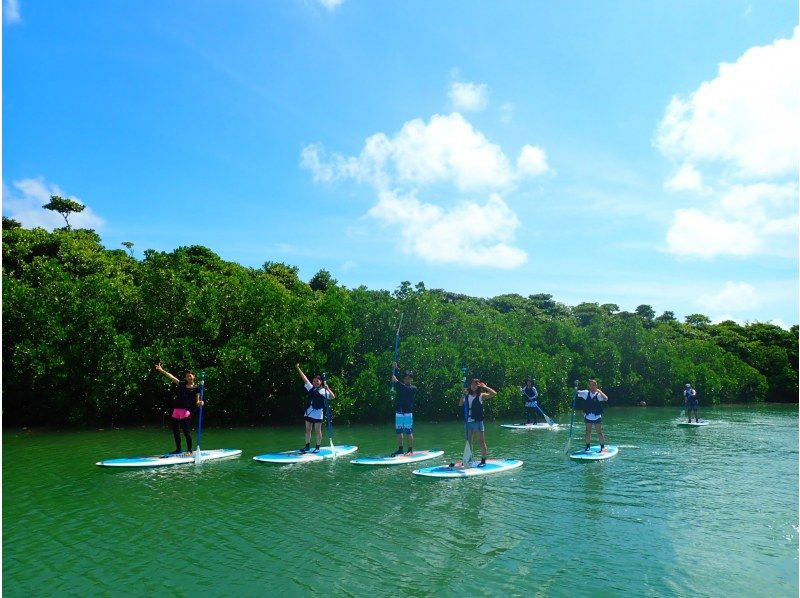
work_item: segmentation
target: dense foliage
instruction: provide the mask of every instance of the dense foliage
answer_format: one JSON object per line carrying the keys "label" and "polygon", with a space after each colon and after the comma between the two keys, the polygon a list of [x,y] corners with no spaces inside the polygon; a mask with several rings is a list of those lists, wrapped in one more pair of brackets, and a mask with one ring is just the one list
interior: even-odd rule
{"label": "dense foliage", "polygon": [[128,249],[106,250],[93,230],[28,229],[3,219],[3,415],[6,424],[119,424],[160,420],[170,390],[164,378],[152,370],[158,360],[179,377],[183,369],[206,370],[208,420],[238,424],[299,420],[305,396],[293,365],[299,361],[308,374],[324,370],[335,393],[334,416],[340,420],[386,421],[392,413],[388,385],[395,329],[401,312],[404,316],[399,366],[415,370],[418,393],[417,419],[455,419],[462,365],[500,392],[489,412],[497,417],[521,413],[518,385],[527,376],[534,376],[546,409],[553,413],[569,408],[573,379],[596,378],[615,404],[678,405],[684,383],[694,383],[703,404],[798,400],[798,332],[759,322],[742,326],[730,321],[714,325],[703,314],[692,314],[681,324],[670,311],[658,316],[646,304],[628,313],[611,304],[586,303],[571,307],[555,302],[549,294],[505,295],[485,300],[404,282],[394,291],[343,288],[323,269],[307,283],[299,279],[295,267],[269,261],[259,270],[224,261],[202,246],[181,247],[170,253],[146,250],[142,260],[135,259],[132,242],[122,244]]}

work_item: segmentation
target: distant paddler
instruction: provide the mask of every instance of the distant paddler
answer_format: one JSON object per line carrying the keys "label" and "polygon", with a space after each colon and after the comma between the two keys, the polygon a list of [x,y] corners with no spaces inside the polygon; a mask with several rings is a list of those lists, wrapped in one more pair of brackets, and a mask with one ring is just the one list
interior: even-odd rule
{"label": "distant paddler", "polygon": [[321,428],[324,417],[325,401],[336,397],[326,383],[322,374],[315,375],[310,382],[297,363],[296,368],[299,373],[307,392],[306,409],[304,414],[305,428],[305,447],[299,451],[302,455],[310,451],[310,441],[312,430],[316,433],[316,442],[315,449],[310,452],[315,453],[319,452],[322,439],[322,433]]}
{"label": "distant paddler", "polygon": [[[537,424],[538,422],[537,413],[539,393],[534,384],[535,380],[528,378],[520,389],[523,398],[526,414],[526,424]],[[533,422],[531,422],[531,417],[533,418]]]}
{"label": "distant paddler", "polygon": [[[494,397],[497,393],[478,378],[474,378],[460,399],[459,406],[466,406],[467,441],[472,454],[473,438],[477,438],[481,445],[481,459],[479,467],[485,466],[488,448],[485,438],[484,415],[484,402],[490,398]],[[469,463],[462,463],[463,467],[469,467]]]}
{"label": "distant paddler", "polygon": [[413,372],[409,369],[402,374],[402,382],[400,378],[401,374],[396,361],[393,365],[392,382],[395,393],[395,428],[397,436],[398,448],[391,456],[398,456],[404,454],[404,435],[407,439],[408,448],[405,454],[412,454],[414,441],[413,432],[413,410],[417,389],[413,384]]}
{"label": "distant paddler", "polygon": [[577,391],[577,397],[584,400],[585,436],[585,450],[587,453],[590,449],[591,434],[592,426],[594,426],[599,438],[600,444],[600,453],[604,452],[606,440],[604,432],[602,419],[603,407],[602,403],[609,401],[608,397],[598,386],[596,380],[592,379],[588,382],[590,388]]}
{"label": "distant paddler", "polygon": [[699,423],[698,415],[699,401],[696,390],[692,387],[691,383],[687,383],[684,390],[685,406],[688,416],[688,423],[691,423],[692,417],[692,412],[694,412],[695,418],[695,422]]}

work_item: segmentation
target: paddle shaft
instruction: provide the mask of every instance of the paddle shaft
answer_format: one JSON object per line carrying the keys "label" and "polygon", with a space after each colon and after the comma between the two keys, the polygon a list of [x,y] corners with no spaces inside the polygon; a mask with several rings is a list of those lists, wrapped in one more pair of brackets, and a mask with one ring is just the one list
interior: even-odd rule
{"label": "paddle shaft", "polygon": [[201,459],[201,441],[202,425],[204,401],[204,394],[205,372],[201,370],[200,399],[201,404],[199,408],[196,449],[195,456],[195,463],[200,463]]}
{"label": "paddle shaft", "polygon": [[574,420],[579,381],[575,379],[574,386],[574,391],[572,405],[572,410],[570,424],[570,429],[568,438],[565,450],[568,454],[570,447],[571,443]]}
{"label": "paddle shaft", "polygon": [[552,426],[553,425],[553,421],[539,406],[537,402],[536,408],[543,416],[548,424]]}
{"label": "paddle shaft", "polygon": [[465,432],[465,446],[462,458],[462,466],[467,467],[472,457],[472,448],[469,439],[469,426],[468,422],[469,408],[468,395],[467,391],[468,387],[467,378],[467,369],[462,367],[462,380],[464,391],[464,410]]}
{"label": "paddle shaft", "polygon": [[333,441],[333,436],[332,415],[330,405],[330,397],[327,388],[326,375],[323,371],[322,377],[324,396],[324,402],[327,420],[327,430],[329,438],[330,447],[333,452],[333,458],[336,458],[336,454]]}

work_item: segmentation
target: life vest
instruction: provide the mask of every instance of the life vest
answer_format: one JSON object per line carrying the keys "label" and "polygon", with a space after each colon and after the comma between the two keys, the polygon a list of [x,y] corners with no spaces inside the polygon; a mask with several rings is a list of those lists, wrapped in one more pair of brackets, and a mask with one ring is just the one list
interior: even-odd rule
{"label": "life vest", "polygon": [[325,404],[324,401],[324,391],[323,387],[317,388],[312,387],[312,389],[308,390],[308,395],[307,410],[310,409],[317,410],[324,409]]}
{"label": "life vest", "polygon": [[525,396],[525,402],[532,402],[538,399],[538,392],[535,387],[527,388],[529,387],[522,387],[522,392]]}
{"label": "life vest", "polygon": [[595,393],[593,397],[592,394],[589,390],[585,400],[584,413],[587,415],[592,414],[600,416],[603,412],[603,407],[602,403],[599,399],[600,395],[599,392]]}
{"label": "life vest", "polygon": [[[479,393],[475,396],[467,394],[465,396],[465,402],[469,405],[468,410],[468,421],[480,422],[484,420],[484,411],[483,404],[480,399],[481,392],[477,392]],[[470,396],[473,399],[470,401]]]}

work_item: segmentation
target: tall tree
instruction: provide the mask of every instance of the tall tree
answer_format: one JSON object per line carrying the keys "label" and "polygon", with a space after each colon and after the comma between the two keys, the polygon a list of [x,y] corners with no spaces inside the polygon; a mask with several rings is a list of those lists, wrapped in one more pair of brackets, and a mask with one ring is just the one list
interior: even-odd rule
{"label": "tall tree", "polygon": [[73,200],[72,200],[53,195],[48,203],[43,206],[42,208],[60,213],[65,220],[67,230],[71,229],[68,218],[71,214],[82,212],[86,207],[82,204]]}

